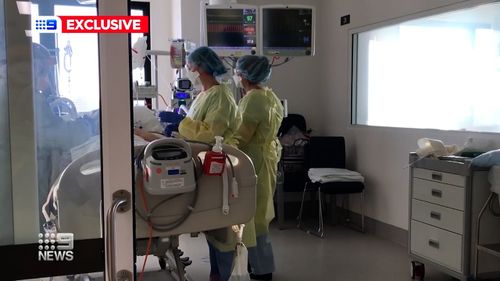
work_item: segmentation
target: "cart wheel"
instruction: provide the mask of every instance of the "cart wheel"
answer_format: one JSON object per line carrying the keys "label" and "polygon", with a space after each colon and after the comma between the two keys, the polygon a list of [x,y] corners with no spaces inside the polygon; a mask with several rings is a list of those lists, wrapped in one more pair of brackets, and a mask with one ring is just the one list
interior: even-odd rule
{"label": "cart wheel", "polygon": [[162,257],[161,256],[158,260],[160,267],[162,270],[166,270],[166,258]]}
{"label": "cart wheel", "polygon": [[412,261],[411,263],[410,274],[412,279],[423,280],[424,280],[425,274],[425,268],[424,264],[416,261]]}

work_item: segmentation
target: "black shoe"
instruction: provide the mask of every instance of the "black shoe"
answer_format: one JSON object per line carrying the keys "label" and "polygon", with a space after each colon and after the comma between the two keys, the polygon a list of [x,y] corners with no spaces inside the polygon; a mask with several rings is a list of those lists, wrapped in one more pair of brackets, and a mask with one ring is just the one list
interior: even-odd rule
{"label": "black shoe", "polygon": [[268,281],[272,280],[272,273],[265,274],[259,275],[251,273],[250,274],[250,278],[253,280],[257,280]]}

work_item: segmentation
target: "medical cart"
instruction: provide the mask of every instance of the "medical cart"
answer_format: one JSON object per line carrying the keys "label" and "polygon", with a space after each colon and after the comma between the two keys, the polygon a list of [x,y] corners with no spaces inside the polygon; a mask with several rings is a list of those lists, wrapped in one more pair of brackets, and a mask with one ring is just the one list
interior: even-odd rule
{"label": "medical cart", "polygon": [[[477,265],[479,269],[478,279],[500,276],[500,258],[484,253],[479,253],[479,260],[475,256],[478,233],[475,227],[478,222],[479,215],[490,193],[489,183],[487,179],[488,169],[480,169],[470,165],[471,158],[451,157],[441,159],[427,158],[420,159],[413,152],[410,156],[409,230],[408,247],[411,263],[411,278],[423,280],[425,275],[425,265],[431,266],[451,276],[463,281],[474,280],[474,269]],[[500,219],[494,217],[490,214],[483,212],[480,241],[497,241],[500,233]]]}

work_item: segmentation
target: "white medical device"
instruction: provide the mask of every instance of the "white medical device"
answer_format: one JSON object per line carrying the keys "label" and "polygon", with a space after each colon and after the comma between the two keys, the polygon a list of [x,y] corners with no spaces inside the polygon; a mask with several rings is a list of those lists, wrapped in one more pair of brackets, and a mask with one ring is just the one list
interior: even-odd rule
{"label": "white medical device", "polygon": [[189,144],[181,139],[168,138],[156,140],[148,144],[145,148],[142,161],[142,165],[144,176],[144,187],[147,193],[154,195],[166,195],[184,193],[193,191],[196,187],[195,173],[193,164],[191,148]]}

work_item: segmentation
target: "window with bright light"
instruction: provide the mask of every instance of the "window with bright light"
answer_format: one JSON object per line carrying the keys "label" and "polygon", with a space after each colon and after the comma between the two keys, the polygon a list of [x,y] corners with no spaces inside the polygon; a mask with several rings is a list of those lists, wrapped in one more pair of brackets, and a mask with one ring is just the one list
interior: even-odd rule
{"label": "window with bright light", "polygon": [[500,132],[500,3],[493,3],[413,20],[394,25],[353,34],[353,71],[352,75],[353,113],[353,124],[376,126],[476,131],[487,132]]}
{"label": "window with bright light", "polygon": [[[88,112],[99,108],[99,75],[98,71],[99,67],[98,38],[97,33],[57,33],[56,44],[59,51],[58,57],[59,65],[59,77],[58,75],[59,94],[73,101],[78,112]],[[79,16],[90,15],[97,15],[97,11],[96,7],[90,7],[63,5],[54,5],[54,14],[58,16],[67,15]]]}
{"label": "window with bright light", "polygon": [[[146,68],[142,67],[140,68],[136,68],[132,70],[132,75],[133,83],[137,81],[139,85],[144,85],[145,83],[145,69]],[[141,37],[146,35],[142,33],[132,33],[130,37],[131,42],[131,46],[135,45],[133,44]],[[135,9],[131,9],[131,13],[129,13],[133,16],[141,16],[145,15],[143,10]]]}

